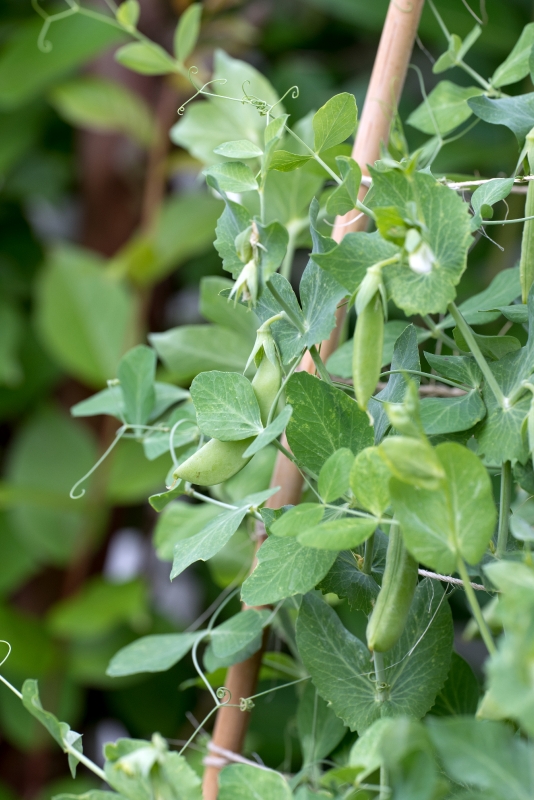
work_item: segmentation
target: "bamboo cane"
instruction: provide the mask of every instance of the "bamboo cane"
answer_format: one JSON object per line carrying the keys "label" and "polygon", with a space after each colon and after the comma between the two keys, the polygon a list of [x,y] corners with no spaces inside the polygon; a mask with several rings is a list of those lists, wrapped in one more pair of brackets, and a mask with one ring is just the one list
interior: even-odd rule
{"label": "bamboo cane", "polygon": [[[368,175],[367,165],[378,160],[381,143],[388,140],[390,127],[404,83],[424,0],[391,0],[382,33],[356,137],[352,155],[362,169],[363,174]],[[238,754],[243,745],[248,723],[248,713],[235,708],[221,707],[217,714],[212,740],[213,745]],[[277,508],[287,504],[298,504],[303,480],[295,465],[279,452],[273,475],[272,485],[281,487],[279,492],[273,497],[271,505]],[[261,663],[261,653],[256,653],[250,658],[231,667],[228,672],[226,686],[232,692],[233,703],[253,694]],[[332,237],[339,243],[348,231],[364,230],[368,220],[354,211],[342,217],[337,217]],[[203,784],[203,800],[216,800],[218,791],[218,774],[221,766],[208,765],[205,770]],[[337,324],[329,338],[321,345],[321,355],[324,361],[337,347],[340,326],[346,309],[342,306],[337,313]],[[312,373],[316,370],[311,357],[306,353],[300,368]],[[258,547],[266,534],[258,530]],[[360,199],[365,195],[367,188],[362,183]]]}

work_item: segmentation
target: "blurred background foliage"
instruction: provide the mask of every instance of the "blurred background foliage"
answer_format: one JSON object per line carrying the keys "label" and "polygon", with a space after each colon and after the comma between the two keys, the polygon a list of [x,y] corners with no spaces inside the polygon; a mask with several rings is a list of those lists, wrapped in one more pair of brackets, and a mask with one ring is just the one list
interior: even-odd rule
{"label": "blurred background foliage", "polygon": [[[176,741],[191,734],[191,719],[204,717],[208,700],[195,684],[189,660],[161,675],[112,680],[104,674],[111,655],[140,634],[185,630],[249,564],[253,547],[245,527],[210,565],[195,564],[171,585],[167,563],[175,540],[201,528],[213,508],[184,502],[172,505],[158,520],[146,502],[148,494],[161,489],[169,466],[168,454],[146,460],[140,444],[125,439],[93,477],[82,500],[70,500],[69,490],[111,443],[115,432],[111,416],[74,420],[68,410],[114,377],[121,354],[151,333],[182,325],[181,348],[190,347],[196,366],[202,354],[206,368],[243,369],[254,335],[245,317],[237,330],[217,299],[223,272],[212,242],[221,203],[204,189],[200,163],[170,142],[168,132],[192,89],[185,79],[142,76],[115,63],[112,51],[125,40],[124,33],[79,15],[55,23],[49,31],[50,53],[36,47],[42,22],[28,0],[2,0],[0,16],[0,637],[10,642],[14,651],[1,670],[18,686],[27,677],[39,677],[44,704],[85,735],[86,752],[99,762],[102,742],[124,734],[145,738],[156,730]],[[200,42],[191,61],[209,76],[215,47],[251,63],[266,75],[280,93],[297,83],[301,95],[287,104],[294,120],[321,106],[336,91],[353,91],[361,108],[387,6],[387,0],[205,0]],[[8,690],[0,690],[0,797],[47,798],[61,790],[74,790],[63,755]],[[491,177],[511,173],[518,155],[514,134],[502,127],[478,125],[463,138],[444,147],[433,171]],[[284,690],[264,698],[253,717],[247,747],[272,766],[289,768],[297,744],[294,694]],[[534,13],[531,0],[489,0],[473,10],[488,23],[470,58],[476,71],[488,76],[505,57]],[[486,240],[476,248],[459,292],[469,294],[484,287],[497,271],[516,262],[521,226],[493,230],[499,247]],[[188,5],[187,0],[142,0],[140,30],[170,51],[177,19]],[[443,35],[427,7],[412,61],[421,69],[427,93],[437,82],[431,63],[446,47]],[[274,455],[266,450],[224,490],[227,497],[260,489],[268,483]],[[451,32],[464,36],[475,23],[463,0],[440,0],[436,3]],[[422,100],[416,71],[410,72],[399,112],[403,120]],[[167,364],[160,377],[186,386],[195,373],[184,358],[179,365]],[[512,195],[510,212],[521,217],[523,197]],[[411,148],[423,141],[420,132],[405,127]],[[76,790],[94,785],[81,771]],[[469,78],[456,70],[452,79],[467,86]]]}

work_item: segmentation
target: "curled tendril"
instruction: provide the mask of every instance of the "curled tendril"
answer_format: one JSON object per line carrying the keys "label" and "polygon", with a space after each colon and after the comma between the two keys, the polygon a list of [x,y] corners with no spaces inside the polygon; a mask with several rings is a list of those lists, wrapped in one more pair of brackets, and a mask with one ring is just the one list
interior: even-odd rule
{"label": "curled tendril", "polygon": [[221,686],[216,690],[216,694],[217,698],[221,701],[221,705],[225,705],[229,703],[232,699],[232,695],[230,691],[227,687]]}
{"label": "curled tendril", "polygon": [[[196,66],[191,66],[188,71],[188,79],[196,91],[194,95],[187,100],[178,108],[177,112],[179,116],[182,116],[185,110],[185,106],[193,100],[199,95],[204,95],[218,97],[220,96],[213,93],[205,92],[205,88],[213,84],[219,84],[224,85],[227,83],[227,79],[223,78],[213,79],[207,82],[200,88],[196,85],[191,75],[196,75],[199,71]],[[233,100],[236,98],[225,98]]]}
{"label": "curled tendril", "polygon": [[291,93],[291,99],[297,99],[300,93],[298,85],[294,85],[288,89],[278,101],[271,106],[270,111],[274,108],[280,103]]}
{"label": "curled tendril", "polygon": [[82,489],[79,493],[76,492],[77,488],[91,476],[112,451],[127,430],[128,425],[123,425],[118,430],[113,441],[104,453],[87,473],[74,484],[69,493],[70,498],[75,500],[82,498],[85,494],[85,489]]}
{"label": "curled tendril", "polygon": [[4,640],[0,640],[0,644],[6,644],[8,648],[7,654],[4,657],[0,663],[0,667],[2,667],[9,657],[11,653],[12,649],[11,645],[8,641]]}
{"label": "curled tendril", "polygon": [[255,706],[255,705],[252,699],[248,698],[240,698],[239,706],[240,710],[244,712],[247,711],[251,711]]}
{"label": "curled tendril", "polygon": [[79,12],[80,8],[76,0],[66,0],[69,8],[62,12],[50,15],[41,7],[38,0],[31,0],[32,6],[36,12],[44,21],[38,39],[37,44],[40,51],[44,53],[49,53],[53,48],[52,43],[46,38],[50,27],[53,22],[70,16]]}

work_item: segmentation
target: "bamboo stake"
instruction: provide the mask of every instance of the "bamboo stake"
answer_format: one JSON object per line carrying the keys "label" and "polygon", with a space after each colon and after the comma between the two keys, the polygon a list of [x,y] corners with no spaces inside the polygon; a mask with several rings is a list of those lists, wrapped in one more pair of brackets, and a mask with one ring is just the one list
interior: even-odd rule
{"label": "bamboo stake", "polygon": [[[368,175],[367,165],[375,162],[379,156],[381,143],[388,140],[390,127],[404,83],[424,0],[391,0],[382,33],[356,137],[352,155],[359,164],[364,175]],[[212,740],[216,747],[238,754],[242,747],[248,724],[248,712],[242,712],[238,709],[221,707],[217,714]],[[302,486],[302,478],[295,465],[279,452],[271,485],[281,487],[271,502],[274,507],[299,503]],[[226,684],[232,693],[233,704],[253,693],[261,663],[261,655],[256,654],[247,660],[231,667],[228,672]],[[345,217],[337,218],[332,237],[339,243],[347,232],[365,230],[367,218],[350,211]],[[203,784],[203,800],[216,800],[218,791],[218,774],[221,766],[206,765]],[[337,347],[340,326],[346,310],[342,307],[337,312],[337,324],[328,340],[322,343],[321,354],[324,361]],[[301,369],[312,373],[316,370],[308,352],[302,361]],[[367,188],[363,183],[360,192],[360,199],[364,198]],[[266,533],[258,531],[258,547]]]}

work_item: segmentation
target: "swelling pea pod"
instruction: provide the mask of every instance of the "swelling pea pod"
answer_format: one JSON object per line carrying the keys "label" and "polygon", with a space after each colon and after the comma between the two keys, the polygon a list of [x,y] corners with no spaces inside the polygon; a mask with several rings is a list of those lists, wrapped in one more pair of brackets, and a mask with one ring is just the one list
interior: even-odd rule
{"label": "swelling pea pod", "polygon": [[[522,303],[527,304],[528,296],[531,287],[534,282],[534,220],[528,220],[524,222],[522,239],[520,265],[520,279],[522,295]],[[534,216],[534,181],[529,181],[528,184],[524,217]],[[528,159],[530,172],[534,173],[534,129],[528,134],[526,142]]]}
{"label": "swelling pea pod", "polygon": [[391,529],[386,559],[386,564],[381,588],[367,626],[367,641],[369,649],[380,653],[390,650],[396,643],[403,633],[418,579],[418,564],[408,552],[404,545],[400,529],[398,524]]}
{"label": "swelling pea pod", "polygon": [[[173,479],[182,479],[195,484],[206,486],[216,485],[227,480],[240,471],[251,460],[242,456],[255,438],[251,437],[243,440],[223,442],[213,438],[208,442],[174,471]],[[272,405],[280,388],[282,376],[280,365],[278,359],[271,361],[264,352],[256,373],[252,381],[252,386],[259,404],[262,423],[265,425]]]}
{"label": "swelling pea pod", "polygon": [[381,369],[384,332],[384,318],[381,295],[379,291],[377,291],[358,316],[354,335],[353,348],[353,380],[356,399],[360,408],[366,411],[368,402],[376,389]]}

